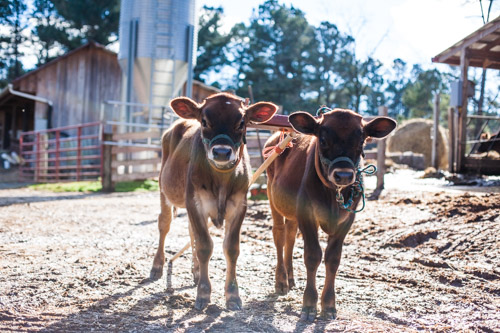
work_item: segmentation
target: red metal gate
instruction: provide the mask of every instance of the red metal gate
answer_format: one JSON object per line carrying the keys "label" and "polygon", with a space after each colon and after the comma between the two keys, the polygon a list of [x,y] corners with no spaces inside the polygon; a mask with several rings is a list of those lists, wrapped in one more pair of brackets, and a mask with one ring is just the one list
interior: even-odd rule
{"label": "red metal gate", "polygon": [[19,177],[23,181],[48,182],[94,180],[101,176],[102,165],[101,122],[93,122],[73,126],[69,126],[40,131],[22,132],[20,138],[20,155],[23,160],[20,168]]}

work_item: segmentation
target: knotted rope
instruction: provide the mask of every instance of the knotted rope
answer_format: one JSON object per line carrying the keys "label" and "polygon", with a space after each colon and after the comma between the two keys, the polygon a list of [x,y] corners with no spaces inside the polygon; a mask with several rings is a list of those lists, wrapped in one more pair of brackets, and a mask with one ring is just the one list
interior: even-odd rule
{"label": "knotted rope", "polygon": [[293,147],[293,143],[291,141],[287,143],[285,147],[284,148],[280,148],[280,144],[284,141],[285,137],[285,130],[282,130],[280,134],[278,145],[267,147],[263,149],[263,155],[266,159],[270,156],[275,152],[279,155],[285,150],[288,148],[292,148]]}
{"label": "knotted rope", "polygon": [[[343,188],[338,186],[337,190],[336,199],[340,207],[352,213],[356,213],[364,210],[365,206],[365,197],[363,181],[363,173],[369,175],[373,175],[377,170],[376,166],[371,164],[362,169],[358,167],[356,174],[356,181],[352,184],[353,188],[351,189],[351,193],[346,204],[344,198],[341,192]],[[353,199],[360,195],[362,196],[362,207],[358,210],[352,210],[351,207],[353,204]]]}

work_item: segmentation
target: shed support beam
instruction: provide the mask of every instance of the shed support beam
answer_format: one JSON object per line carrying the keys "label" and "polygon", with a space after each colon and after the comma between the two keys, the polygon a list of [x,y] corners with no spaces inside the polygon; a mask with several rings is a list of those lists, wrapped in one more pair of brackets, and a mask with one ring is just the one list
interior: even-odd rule
{"label": "shed support beam", "polygon": [[462,87],[462,102],[459,110],[458,133],[458,142],[457,149],[458,147],[457,166],[458,172],[462,171],[463,160],[465,156],[466,144],[466,136],[467,114],[468,98],[467,93],[468,89],[468,72],[469,62],[468,55],[469,51],[466,47],[461,53],[460,62],[461,75]]}

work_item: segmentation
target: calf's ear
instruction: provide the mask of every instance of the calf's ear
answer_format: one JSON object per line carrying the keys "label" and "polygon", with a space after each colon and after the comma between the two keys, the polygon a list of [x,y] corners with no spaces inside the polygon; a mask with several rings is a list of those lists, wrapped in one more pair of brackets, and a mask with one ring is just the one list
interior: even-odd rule
{"label": "calf's ear", "polygon": [[311,135],[315,134],[319,125],[316,119],[310,114],[306,112],[300,111],[292,113],[289,117],[289,121],[293,128],[298,132]]}
{"label": "calf's ear", "polygon": [[364,131],[366,137],[380,138],[384,138],[394,130],[396,126],[396,122],[392,119],[387,117],[377,117],[364,125]]}
{"label": "calf's ear", "polygon": [[268,121],[276,112],[278,108],[275,104],[267,102],[259,102],[249,106],[246,110],[246,115],[247,119],[253,123],[262,123]]}
{"label": "calf's ear", "polygon": [[170,102],[170,106],[177,115],[182,118],[187,119],[200,119],[201,110],[200,105],[195,102],[189,98],[185,97],[179,97],[171,100]]}

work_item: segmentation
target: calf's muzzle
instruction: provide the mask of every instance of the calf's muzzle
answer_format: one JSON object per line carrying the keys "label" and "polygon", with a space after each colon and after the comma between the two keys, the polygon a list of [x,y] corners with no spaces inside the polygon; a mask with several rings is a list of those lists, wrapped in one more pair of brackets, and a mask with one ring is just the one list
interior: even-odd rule
{"label": "calf's muzzle", "polygon": [[337,168],[333,170],[332,174],[333,178],[332,181],[335,185],[340,186],[346,186],[350,185],[354,183],[354,172],[352,169],[346,168]]}

